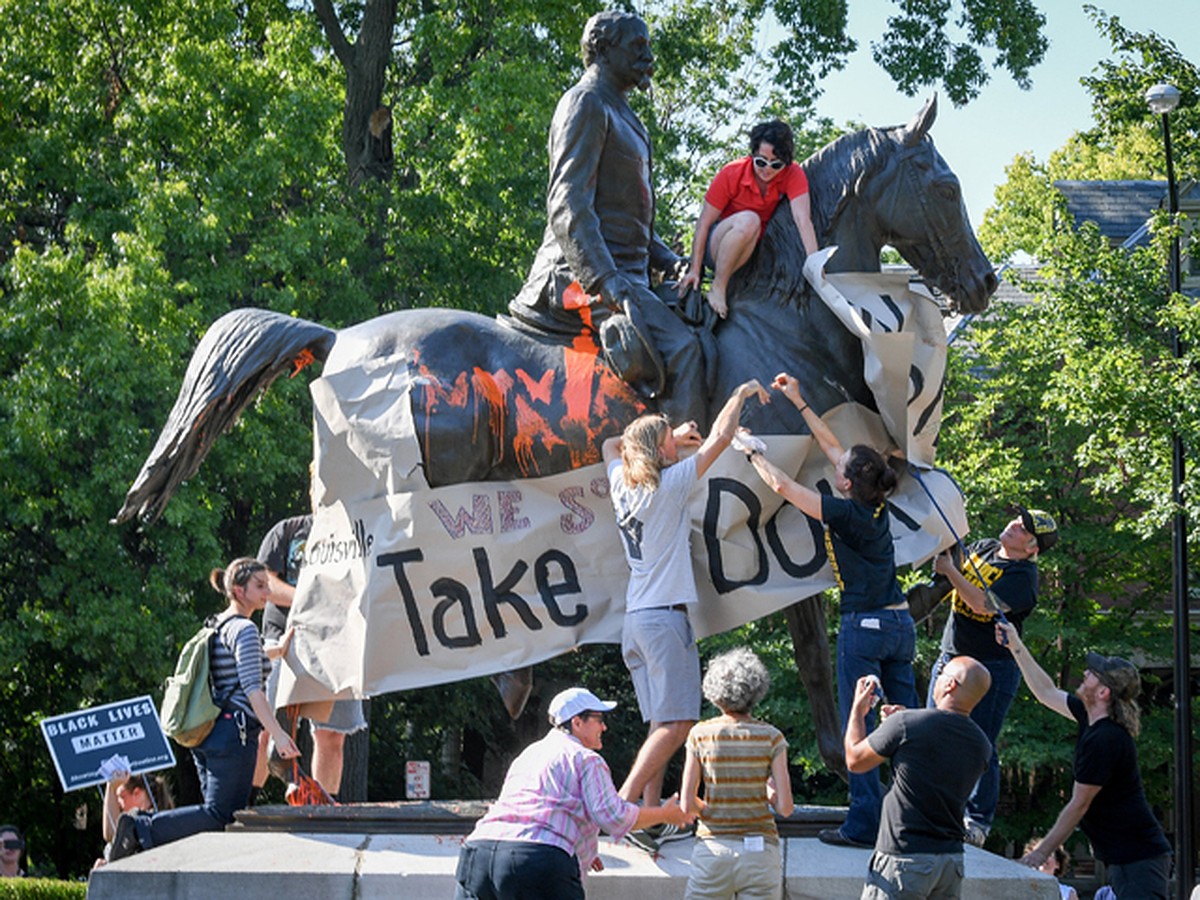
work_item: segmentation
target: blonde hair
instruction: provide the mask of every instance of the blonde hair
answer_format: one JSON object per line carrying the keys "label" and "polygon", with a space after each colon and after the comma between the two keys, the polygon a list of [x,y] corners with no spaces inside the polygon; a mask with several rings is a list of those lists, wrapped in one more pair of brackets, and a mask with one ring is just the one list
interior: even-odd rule
{"label": "blonde hair", "polygon": [[1110,693],[1109,716],[1115,723],[1122,727],[1133,737],[1137,737],[1140,732],[1140,710],[1136,700],[1127,700],[1117,697],[1115,693]]}
{"label": "blonde hair", "polygon": [[627,488],[647,487],[652,491],[659,487],[662,465],[659,449],[670,427],[666,418],[660,414],[642,415],[628,425],[622,435],[621,455],[623,467],[623,480]]}

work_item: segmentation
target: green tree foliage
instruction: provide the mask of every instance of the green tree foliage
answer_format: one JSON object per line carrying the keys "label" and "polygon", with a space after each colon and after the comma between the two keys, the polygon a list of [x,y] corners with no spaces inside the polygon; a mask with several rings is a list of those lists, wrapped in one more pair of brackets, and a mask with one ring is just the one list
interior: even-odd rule
{"label": "green tree foliage", "polygon": [[10,816],[29,826],[31,854],[48,854],[61,872],[85,872],[100,846],[95,834],[67,830],[76,804],[97,799],[89,792],[62,798],[36,725],[40,717],[157,690],[179,645],[220,602],[205,585],[208,568],[254,549],[271,521],[304,502],[307,403],[301,381],[280,385],[213,455],[154,529],[112,528],[107,524],[166,416],[196,338],[215,317],[235,306],[259,305],[327,321],[354,321],[374,313],[362,260],[361,219],[340,184],[341,164],[331,143],[339,109],[332,69],[315,54],[322,38],[309,18],[291,14],[283,3],[233,11],[227,4],[197,2],[168,7],[81,1],[67,9],[52,3],[4,4],[8,27],[0,40],[0,101],[12,125],[3,129],[0,186],[0,427],[1,589],[5,626],[0,635],[0,730],[5,784],[10,786]]}
{"label": "green tree foliage", "polygon": [[[1165,275],[1172,227],[1163,211],[1156,216],[1150,243],[1132,251],[1110,246],[1093,225],[1075,226],[1052,182],[1059,179],[1151,178],[1163,168],[1158,119],[1146,110],[1142,94],[1166,73],[1185,89],[1185,106],[1171,124],[1192,137],[1176,144],[1179,171],[1196,173],[1195,65],[1182,60],[1171,44],[1157,37],[1129,34],[1114,20],[1094,12],[1098,25],[1112,40],[1117,56],[1087,80],[1101,125],[1072,138],[1043,165],[1026,156],[1015,160],[979,235],[994,259],[1024,252],[1043,262],[1037,277],[1020,285],[1035,298],[1030,305],[1001,305],[973,323],[956,344],[940,456],[964,485],[977,534],[994,534],[1003,524],[1003,507],[1016,501],[1045,507],[1058,518],[1063,538],[1040,562],[1043,586],[1039,608],[1027,623],[1027,641],[1033,653],[1066,690],[1073,689],[1082,676],[1084,651],[1094,648],[1136,659],[1142,667],[1146,703],[1139,749],[1150,802],[1164,812],[1171,806],[1171,661],[1171,435],[1181,433],[1189,454],[1189,477],[1184,493],[1193,544],[1200,535],[1196,447],[1200,446],[1195,352],[1175,361],[1168,338],[1169,325],[1179,328],[1191,349],[1200,335],[1200,316],[1191,298],[1168,294]],[[1001,813],[996,839],[1021,843],[1032,831],[1046,831],[1069,794],[1072,725],[1046,711],[1022,688],[1000,740],[1001,761],[1014,809]]]}
{"label": "green tree foliage", "polygon": [[29,878],[10,878],[0,881],[0,900],[85,900],[87,888],[86,884],[75,881],[63,881],[31,877]]}
{"label": "green tree foliage", "polygon": [[[1171,655],[1169,515],[1170,431],[1174,422],[1185,421],[1190,434],[1196,424],[1189,397],[1197,389],[1196,376],[1174,362],[1162,328],[1168,309],[1162,290],[1165,261],[1163,241],[1132,253],[1110,247],[1092,226],[1075,233],[1064,229],[1053,241],[1055,256],[1026,287],[1037,300],[1028,306],[1002,306],[974,324],[955,352],[950,391],[955,404],[943,427],[940,455],[966,490],[975,534],[998,534],[1012,502],[1046,507],[1059,521],[1063,539],[1039,561],[1042,581],[1038,612],[1028,621],[1026,639],[1035,656],[1069,690],[1082,676],[1084,650],[1096,648],[1142,660],[1151,704],[1140,746],[1152,803],[1168,804],[1171,719],[1160,678],[1169,671]],[[1049,828],[1058,806],[1026,799],[1053,791],[1065,801],[1068,790],[1071,724],[1057,719],[1022,690],[1001,738],[1001,765],[1019,809],[999,819],[998,837],[1019,842],[1033,830]]]}
{"label": "green tree foliage", "polygon": [[[1144,98],[1146,89],[1158,82],[1169,82],[1181,91],[1181,104],[1172,116],[1175,157],[1184,177],[1195,177],[1200,169],[1200,71],[1195,62],[1183,56],[1173,42],[1153,32],[1145,34],[1130,31],[1121,24],[1118,17],[1108,15],[1096,7],[1086,6],[1098,29],[1111,41],[1115,56],[1099,61],[1093,74],[1083,78],[1082,82],[1092,95],[1095,126],[1093,134],[1097,141],[1119,141],[1129,132],[1152,131],[1157,138],[1159,123],[1155,116],[1147,116]],[[1165,172],[1163,156],[1159,153],[1149,168],[1160,176]]]}
{"label": "green tree foliage", "polygon": [[[992,68],[1005,70],[1022,88],[1031,85],[1031,70],[1041,61],[1049,43],[1041,32],[1046,19],[1031,0],[892,0],[897,11],[887,19],[888,30],[880,39],[871,41],[872,57],[907,95],[912,96],[925,87],[939,84],[956,106],[974,99],[991,77],[980,49],[994,52]],[[857,49],[857,41],[846,33],[849,0],[774,0],[773,10],[790,35],[772,52],[785,74],[784,84],[796,94],[811,95],[818,88],[817,80],[829,72],[842,69],[850,53]]]}
{"label": "green tree foliage", "polygon": [[1099,62],[1093,72],[1080,80],[1092,96],[1094,124],[1089,130],[1075,134],[1042,164],[1028,155],[1018,156],[1007,169],[1007,182],[997,188],[994,206],[987,211],[978,236],[994,260],[1004,260],[1022,252],[1037,259],[1048,259],[1055,253],[1051,244],[1058,230],[1069,225],[1061,196],[1053,186],[1057,180],[1105,180],[1166,178],[1160,117],[1150,113],[1143,97],[1151,85],[1164,81],[1174,84],[1182,92],[1179,108],[1171,114],[1173,155],[1180,184],[1200,176],[1200,69],[1181,55],[1173,43],[1152,32],[1144,35],[1126,30],[1118,20],[1092,7],[1087,8],[1098,29],[1111,40],[1115,56]]}

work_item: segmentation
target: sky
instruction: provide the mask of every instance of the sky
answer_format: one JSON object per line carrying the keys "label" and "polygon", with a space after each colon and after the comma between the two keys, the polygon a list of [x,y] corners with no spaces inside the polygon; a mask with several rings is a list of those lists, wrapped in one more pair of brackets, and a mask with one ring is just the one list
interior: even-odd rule
{"label": "sky", "polygon": [[[978,228],[985,210],[992,205],[995,187],[1005,181],[1005,168],[1019,153],[1030,152],[1042,162],[1074,133],[1092,125],[1090,99],[1078,79],[1091,73],[1100,60],[1111,56],[1111,46],[1085,14],[1080,0],[1041,0],[1037,4],[1046,19],[1044,32],[1051,43],[1041,64],[1031,71],[1031,90],[1020,90],[1005,70],[991,70],[992,78],[975,100],[958,110],[939,93],[938,116],[931,132],[940,153],[959,177],[971,222]],[[889,0],[854,0],[850,3],[849,33],[861,44],[846,69],[825,79],[816,111],[841,125],[850,120],[878,127],[906,123],[920,109],[929,91],[910,99],[895,89],[886,73],[871,59],[870,42],[885,33],[887,17],[898,8]],[[1152,31],[1174,42],[1187,59],[1200,62],[1200,0],[1093,0],[1093,5],[1118,18],[1127,29],[1144,33]]]}

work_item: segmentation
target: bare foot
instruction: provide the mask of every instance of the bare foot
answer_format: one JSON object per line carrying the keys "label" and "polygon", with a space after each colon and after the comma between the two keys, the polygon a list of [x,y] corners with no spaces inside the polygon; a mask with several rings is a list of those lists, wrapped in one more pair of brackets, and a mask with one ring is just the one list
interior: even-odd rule
{"label": "bare foot", "polygon": [[715,286],[711,286],[706,294],[706,298],[709,305],[718,316],[723,319],[727,317],[728,313],[728,309],[723,289],[720,289]]}

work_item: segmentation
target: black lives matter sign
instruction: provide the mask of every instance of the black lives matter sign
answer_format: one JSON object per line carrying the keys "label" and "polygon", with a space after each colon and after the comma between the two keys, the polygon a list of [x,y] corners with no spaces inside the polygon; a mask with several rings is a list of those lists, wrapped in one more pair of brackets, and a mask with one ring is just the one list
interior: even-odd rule
{"label": "black lives matter sign", "polygon": [[110,703],[44,719],[41,723],[42,732],[54,761],[64,792],[101,784],[106,780],[99,772],[102,762],[119,753],[129,759],[131,775],[175,766],[175,758],[161,727],[156,707],[148,695],[127,700]]}

